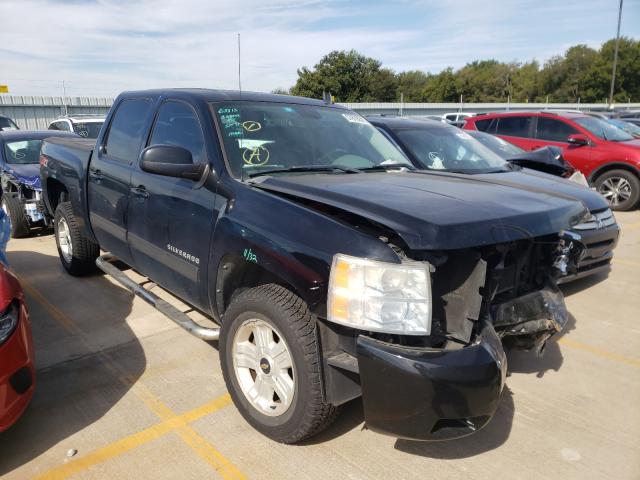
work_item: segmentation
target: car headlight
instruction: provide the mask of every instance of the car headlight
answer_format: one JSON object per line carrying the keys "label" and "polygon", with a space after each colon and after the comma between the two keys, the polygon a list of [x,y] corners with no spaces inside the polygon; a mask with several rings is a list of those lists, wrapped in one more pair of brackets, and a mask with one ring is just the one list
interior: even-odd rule
{"label": "car headlight", "polygon": [[336,253],[333,259],[329,282],[327,308],[329,321],[362,330],[407,335],[429,335],[431,328],[432,306],[429,264],[425,262],[406,262],[395,264],[364,259]]}
{"label": "car headlight", "polygon": [[19,308],[13,301],[9,306],[0,316],[0,344],[4,343],[14,331],[17,325],[19,316]]}

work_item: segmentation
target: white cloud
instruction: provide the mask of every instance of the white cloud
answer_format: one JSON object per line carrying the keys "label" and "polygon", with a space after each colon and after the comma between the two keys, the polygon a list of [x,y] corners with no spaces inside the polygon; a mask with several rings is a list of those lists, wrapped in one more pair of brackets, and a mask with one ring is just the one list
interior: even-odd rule
{"label": "white cloud", "polygon": [[[237,88],[237,32],[242,33],[242,87],[263,92],[295,83],[297,67],[314,65],[321,56],[334,49],[355,49],[381,60],[384,65],[398,70],[417,69],[437,71],[449,65],[458,67],[473,59],[494,57],[503,60],[528,60],[533,57],[543,60],[574,43],[598,44],[615,33],[616,10],[608,0],[528,1],[472,1],[406,0],[399,2],[296,1],[168,0],[2,0],[0,4],[0,83],[8,83],[14,94],[61,94],[61,81],[65,79],[70,95],[116,95],[120,90],[175,86]],[[627,0],[624,34],[638,36],[639,13],[640,0]]]}

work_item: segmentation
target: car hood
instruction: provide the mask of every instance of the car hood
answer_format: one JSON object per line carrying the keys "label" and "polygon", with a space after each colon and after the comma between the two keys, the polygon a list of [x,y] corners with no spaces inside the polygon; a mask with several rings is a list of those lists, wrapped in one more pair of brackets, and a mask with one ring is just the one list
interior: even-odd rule
{"label": "car hood", "polygon": [[29,187],[37,190],[41,190],[41,184],[39,172],[39,164],[6,164],[4,170],[13,176],[21,183]]}
{"label": "car hood", "polygon": [[476,178],[508,186],[553,194],[554,192],[566,196],[570,196],[579,200],[591,211],[609,208],[608,202],[597,192],[587,187],[563,178],[534,170],[524,168],[518,171],[503,172],[487,174],[478,174],[473,176]]}
{"label": "car hood", "polygon": [[571,197],[549,191],[539,191],[472,178],[466,175],[418,171],[347,174],[299,174],[255,177],[251,182],[252,186],[292,198],[320,203],[354,214],[384,226],[396,232],[412,250],[454,249],[493,244],[555,233],[579,223],[586,213],[585,205]]}

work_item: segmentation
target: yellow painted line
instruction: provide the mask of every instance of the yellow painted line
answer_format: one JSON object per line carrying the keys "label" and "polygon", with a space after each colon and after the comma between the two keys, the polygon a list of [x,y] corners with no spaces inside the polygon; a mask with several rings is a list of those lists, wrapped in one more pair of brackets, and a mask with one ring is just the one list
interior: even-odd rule
{"label": "yellow painted line", "polygon": [[584,351],[606,359],[621,363],[640,368],[640,359],[625,356],[593,346],[579,342],[564,337],[558,340],[559,344]]}
{"label": "yellow painted line", "polygon": [[618,264],[629,266],[640,267],[640,262],[631,261],[617,258],[614,258],[613,262],[612,262],[614,266]]}
{"label": "yellow painted line", "polygon": [[121,439],[79,458],[41,474],[35,480],[61,480],[122,454],[155,440],[202,417],[228,406],[231,402],[229,395],[225,394],[219,398],[179,416],[175,416],[151,427]]}
{"label": "yellow painted line", "polygon": [[[100,351],[96,352],[91,347],[84,332],[65,314],[42,295],[36,288],[31,285],[22,277],[14,272],[25,291],[31,296],[66,330],[79,338],[86,347],[97,355],[120,382],[129,387],[133,392],[145,405],[151,411],[166,423],[177,417],[176,413],[163,403],[145,386],[141,382],[119,367],[109,354]],[[184,424],[176,427],[179,437],[206,462],[215,469],[223,479],[245,479],[244,475],[211,444],[188,425]],[[151,436],[149,441],[157,437]]]}

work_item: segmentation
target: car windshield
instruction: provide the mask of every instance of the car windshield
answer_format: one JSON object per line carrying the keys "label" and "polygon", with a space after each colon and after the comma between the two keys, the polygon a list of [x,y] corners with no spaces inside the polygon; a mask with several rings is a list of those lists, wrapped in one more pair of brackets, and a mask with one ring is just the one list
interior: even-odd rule
{"label": "car windshield", "polygon": [[640,127],[631,123],[625,121],[612,119],[608,122],[621,129],[627,133],[635,137],[640,137]]}
{"label": "car windshield", "polygon": [[580,118],[576,118],[574,121],[594,135],[602,139],[610,141],[617,142],[632,140],[633,137],[619,128],[602,119],[591,117],[584,117]]}
{"label": "car windshield", "polygon": [[5,117],[0,117],[0,131],[17,130],[18,130],[18,128],[16,124],[9,118]]}
{"label": "car windshield", "polygon": [[517,155],[524,152],[524,150],[511,143],[493,135],[481,132],[472,131],[468,133],[478,141],[502,158],[508,158],[514,155]]}
{"label": "car windshield", "polygon": [[94,139],[98,137],[100,130],[104,122],[90,122],[84,123],[80,122],[76,123],[73,123],[74,132],[81,136],[85,138]]}
{"label": "car windshield", "polygon": [[8,164],[38,164],[39,162],[40,149],[42,140],[24,140],[20,141],[17,141],[5,143],[5,157]]}
{"label": "car windshield", "polygon": [[465,132],[455,127],[442,126],[444,127],[427,129],[421,128],[396,129],[395,133],[401,142],[420,163],[422,167],[433,170],[452,171],[466,173],[485,173],[510,170],[509,164],[503,159]]}
{"label": "car windshield", "polygon": [[266,173],[287,170],[344,172],[390,166],[405,166],[412,169],[410,161],[388,140],[360,115],[348,110],[332,107],[262,102],[240,102],[212,105],[219,122],[219,126],[231,172],[236,177],[245,178],[261,172]]}

